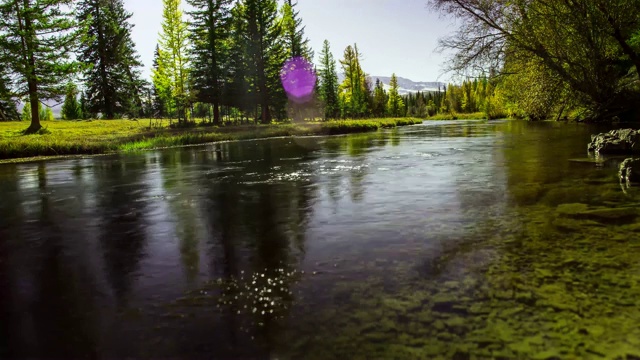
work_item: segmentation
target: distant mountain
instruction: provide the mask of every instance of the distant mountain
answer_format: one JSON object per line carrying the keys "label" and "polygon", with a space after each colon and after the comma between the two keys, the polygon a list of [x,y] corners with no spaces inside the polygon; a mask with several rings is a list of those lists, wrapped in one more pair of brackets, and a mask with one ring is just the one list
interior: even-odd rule
{"label": "distant mountain", "polygon": [[[423,92],[434,91],[438,91],[439,88],[443,89],[446,84],[441,82],[423,82],[425,81],[416,82],[406,78],[401,77],[397,77],[399,89],[398,91],[400,95],[405,95],[410,93]],[[391,77],[387,76],[370,76],[373,85],[378,78],[383,84],[384,88],[388,91],[390,87],[390,81]],[[344,74],[339,74],[338,78],[340,83],[345,80],[343,79],[345,78]]]}

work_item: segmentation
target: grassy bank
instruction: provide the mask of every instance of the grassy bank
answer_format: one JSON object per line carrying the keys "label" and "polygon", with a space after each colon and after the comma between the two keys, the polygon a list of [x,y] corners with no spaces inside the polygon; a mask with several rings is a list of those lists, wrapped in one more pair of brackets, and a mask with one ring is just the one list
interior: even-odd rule
{"label": "grassy bank", "polygon": [[60,121],[45,122],[43,131],[39,134],[25,135],[21,132],[29,125],[25,122],[0,122],[0,160],[46,156],[54,156],[88,154],[102,154],[123,151],[142,150],[167,147],[211,143],[212,142],[290,136],[319,135],[328,135],[375,131],[379,129],[421,123],[421,119],[405,118],[393,119],[345,120],[317,123],[259,125],[249,125],[218,127],[197,127],[186,129],[170,129],[167,121],[155,123],[153,127],[149,127],[149,120],[132,121],[128,120]]}
{"label": "grassy bank", "polygon": [[428,117],[427,120],[470,120],[487,119],[487,115],[483,112],[479,112],[475,113],[457,113],[437,114],[433,116]]}

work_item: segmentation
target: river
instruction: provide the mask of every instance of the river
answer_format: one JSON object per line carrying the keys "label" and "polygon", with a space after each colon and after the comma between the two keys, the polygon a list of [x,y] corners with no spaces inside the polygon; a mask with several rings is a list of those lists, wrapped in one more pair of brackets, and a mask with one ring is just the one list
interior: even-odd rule
{"label": "river", "polygon": [[0,357],[277,359],[590,358],[638,358],[640,354],[640,253],[639,190],[621,186],[616,177],[617,159],[589,159],[585,150],[591,134],[602,130],[587,125],[509,121],[432,122],[373,133],[344,136],[269,139],[105,156],[0,165]]}

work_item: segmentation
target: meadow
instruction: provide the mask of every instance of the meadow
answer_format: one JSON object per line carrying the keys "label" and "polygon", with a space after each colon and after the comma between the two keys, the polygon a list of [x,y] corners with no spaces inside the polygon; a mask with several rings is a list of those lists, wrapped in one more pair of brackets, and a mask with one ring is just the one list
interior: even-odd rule
{"label": "meadow", "polygon": [[56,120],[43,122],[43,129],[37,134],[25,135],[24,131],[28,126],[28,122],[0,122],[0,161],[39,157],[91,154],[105,154],[109,153],[152,149],[227,141],[275,137],[342,134],[373,131],[380,129],[422,123],[423,120],[414,118],[385,118],[383,119],[349,120],[287,124],[215,126],[196,126],[188,128],[170,128],[168,120],[95,120],[73,121]]}

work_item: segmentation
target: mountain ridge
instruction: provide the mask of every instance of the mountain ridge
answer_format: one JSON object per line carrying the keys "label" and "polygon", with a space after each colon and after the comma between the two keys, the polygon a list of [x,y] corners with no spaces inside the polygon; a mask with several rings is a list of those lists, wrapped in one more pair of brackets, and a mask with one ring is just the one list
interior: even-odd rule
{"label": "mountain ridge", "polygon": [[[446,83],[434,81],[414,81],[410,79],[398,76],[397,77],[398,85],[398,91],[400,95],[406,95],[411,93],[437,91],[445,87]],[[386,91],[389,91],[391,76],[383,76],[371,75],[367,77],[370,78],[373,86],[375,85],[376,79],[379,79]],[[342,83],[346,76],[342,73],[337,76],[340,83]]]}

